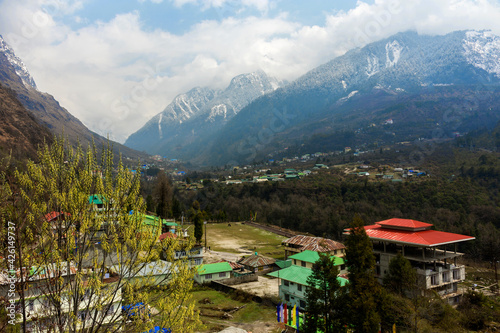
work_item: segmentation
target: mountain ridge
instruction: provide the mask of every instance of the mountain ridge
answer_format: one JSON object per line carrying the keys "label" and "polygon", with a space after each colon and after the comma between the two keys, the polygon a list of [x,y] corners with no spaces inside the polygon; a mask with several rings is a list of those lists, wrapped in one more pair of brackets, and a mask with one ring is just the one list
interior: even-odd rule
{"label": "mountain ridge", "polygon": [[[145,150],[152,154],[170,155],[177,158],[186,156],[184,150],[192,148],[193,143],[205,140],[237,114],[242,108],[255,99],[281,86],[285,83],[269,77],[262,71],[257,71],[252,73],[241,74],[233,78],[226,89],[213,89],[205,87],[195,87],[186,93],[177,95],[169,105],[161,112],[148,121],[141,129],[134,133],[126,140],[125,145],[140,150]],[[168,137],[164,135],[168,132]]]}

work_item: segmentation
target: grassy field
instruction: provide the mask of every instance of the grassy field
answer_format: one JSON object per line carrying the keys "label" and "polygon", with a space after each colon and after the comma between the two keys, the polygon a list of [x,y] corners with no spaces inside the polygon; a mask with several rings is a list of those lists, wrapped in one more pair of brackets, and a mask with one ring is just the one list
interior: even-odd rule
{"label": "grassy field", "polygon": [[262,255],[278,259],[284,258],[284,250],[280,243],[287,238],[256,228],[252,227],[242,223],[229,223],[220,223],[218,224],[207,224],[207,246],[210,246],[211,250],[235,253],[246,251],[257,252]]}
{"label": "grassy field", "polygon": [[240,295],[230,295],[210,289],[207,287],[196,287],[192,293],[200,313],[202,321],[206,328],[200,332],[216,332],[232,325],[246,323],[254,323],[258,322],[267,323],[272,326],[276,320],[274,307],[267,305],[255,303],[250,298]]}

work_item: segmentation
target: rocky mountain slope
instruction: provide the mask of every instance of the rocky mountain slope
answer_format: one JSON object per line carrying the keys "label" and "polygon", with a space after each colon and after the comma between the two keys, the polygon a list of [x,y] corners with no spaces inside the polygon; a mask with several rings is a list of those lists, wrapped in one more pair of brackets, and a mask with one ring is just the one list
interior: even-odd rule
{"label": "rocky mountain slope", "polygon": [[15,92],[10,89],[0,85],[0,158],[9,155],[16,159],[22,159],[27,156],[31,158],[35,158],[38,147],[46,142],[51,142],[52,136],[48,128],[38,123],[34,117],[19,101]]}
{"label": "rocky mountain slope", "polygon": [[[73,145],[80,143],[85,147],[92,143],[92,138],[98,146],[105,143],[106,139],[91,131],[80,121],[59,104],[51,95],[38,91],[35,82],[31,76],[23,62],[17,57],[13,51],[0,36],[0,84],[14,91],[17,98],[22,104],[40,124],[47,127],[53,135],[63,135],[68,138]],[[120,151],[126,156],[132,158],[146,158],[146,154],[140,153],[117,143],[113,143],[113,147],[116,152]]]}
{"label": "rocky mountain slope", "polygon": [[138,150],[144,150],[150,153],[177,158],[185,158],[198,149],[199,144],[209,139],[244,107],[255,99],[280,87],[284,83],[267,76],[263,71],[239,75],[232,79],[228,87],[223,90],[197,87],[184,94],[179,95],[160,113],[154,117],[138,131],[130,136],[124,144]]}

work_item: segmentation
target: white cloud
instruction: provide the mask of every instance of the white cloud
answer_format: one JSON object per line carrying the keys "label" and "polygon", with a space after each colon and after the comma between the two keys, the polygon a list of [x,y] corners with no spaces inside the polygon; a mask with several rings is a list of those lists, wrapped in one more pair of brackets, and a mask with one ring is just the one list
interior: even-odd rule
{"label": "white cloud", "polygon": [[[27,65],[41,90],[51,93],[71,112],[93,130],[122,141],[165,107],[176,95],[187,91],[195,86],[208,86],[225,87],[235,75],[259,69],[279,78],[291,80],[311,69],[351,49],[402,31],[412,30],[427,34],[442,34],[459,29],[490,29],[500,35],[500,7],[497,1],[449,0],[434,1],[428,0],[377,0],[370,5],[360,1],[354,9],[325,16],[325,20],[313,26],[305,26],[291,20],[286,14],[286,7],[276,16],[249,17],[238,19],[233,17],[201,22],[182,35],[175,35],[167,31],[146,29],[142,24],[143,17],[137,12],[121,14],[106,22],[96,22],[74,31],[57,19],[61,13],[76,13],[82,1],[56,1],[62,10],[58,12],[43,11],[42,0],[29,0],[22,2],[13,0],[0,2],[0,31]],[[244,0],[243,5],[253,6],[263,13],[275,4],[266,0]],[[212,0],[205,2],[212,7],[233,5],[233,0]],[[173,0],[179,7],[189,2],[197,4],[199,0]],[[285,2],[279,2],[279,6],[287,6]]]}

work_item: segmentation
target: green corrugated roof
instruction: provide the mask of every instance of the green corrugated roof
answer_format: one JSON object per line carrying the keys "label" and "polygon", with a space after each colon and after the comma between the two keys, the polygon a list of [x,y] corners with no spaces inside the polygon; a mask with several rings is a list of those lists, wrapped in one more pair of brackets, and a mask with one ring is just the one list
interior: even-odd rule
{"label": "green corrugated roof", "polygon": [[307,285],[307,278],[312,274],[312,270],[301,266],[291,265],[290,267],[286,268],[267,274],[267,275],[281,278],[281,279],[304,285]]}
{"label": "green corrugated roof", "polygon": [[197,271],[198,275],[213,274],[223,272],[232,271],[232,269],[229,263],[227,262],[220,262],[222,263],[205,264],[198,266]]}
{"label": "green corrugated roof", "polygon": [[[268,275],[274,277],[278,277],[281,279],[290,281],[299,284],[303,285],[307,285],[307,278],[312,274],[312,270],[301,266],[292,265],[290,267],[277,271],[267,274]],[[341,286],[345,286],[349,282],[346,278],[336,277]]]}
{"label": "green corrugated roof", "polygon": [[143,223],[147,225],[157,225],[159,220],[161,220],[163,225],[170,226],[178,226],[178,224],[174,222],[168,222],[165,220],[155,216],[143,214]]}
{"label": "green corrugated roof", "polygon": [[[319,258],[319,256],[318,252],[307,250],[304,251],[296,254],[295,254],[289,257],[289,258],[303,261],[311,263],[315,263]],[[336,266],[345,264],[343,258],[332,256],[331,257],[334,261],[334,263]]]}
{"label": "green corrugated roof", "polygon": [[88,200],[90,204],[103,204],[104,200],[104,196],[99,194],[94,194],[89,196]]}
{"label": "green corrugated roof", "polygon": [[281,269],[289,267],[292,265],[292,261],[289,259],[287,260],[276,260],[275,264]]}

